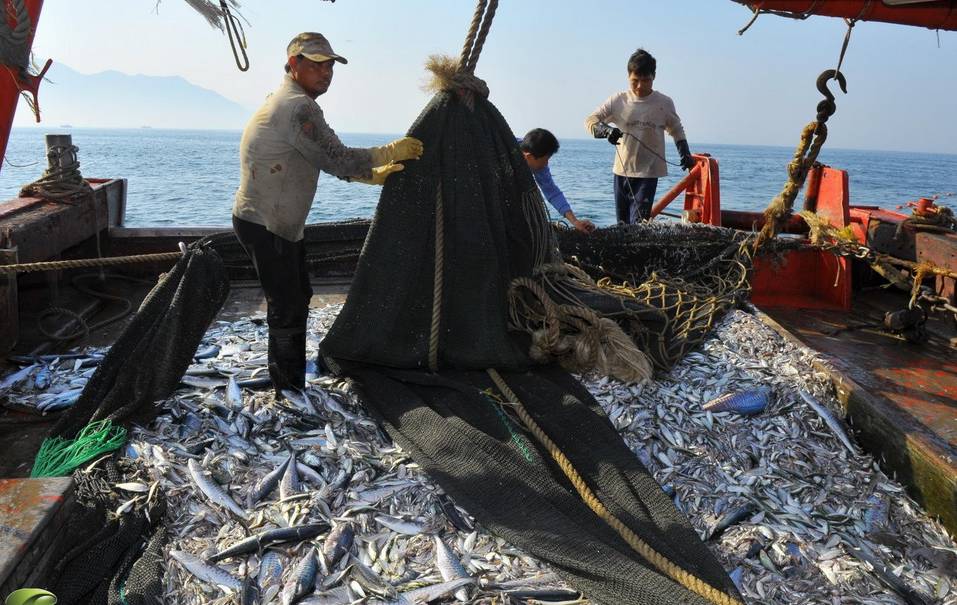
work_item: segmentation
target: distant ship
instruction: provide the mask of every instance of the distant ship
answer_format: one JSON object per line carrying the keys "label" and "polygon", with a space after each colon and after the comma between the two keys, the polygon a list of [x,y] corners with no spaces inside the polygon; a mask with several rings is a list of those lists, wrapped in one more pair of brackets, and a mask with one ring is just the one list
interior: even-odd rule
{"label": "distant ship", "polygon": [[139,128],[143,129],[151,129],[152,127],[148,125],[144,125]]}
{"label": "distant ship", "polygon": [[73,127],[72,124],[62,124],[61,123],[60,128],[71,128]]}

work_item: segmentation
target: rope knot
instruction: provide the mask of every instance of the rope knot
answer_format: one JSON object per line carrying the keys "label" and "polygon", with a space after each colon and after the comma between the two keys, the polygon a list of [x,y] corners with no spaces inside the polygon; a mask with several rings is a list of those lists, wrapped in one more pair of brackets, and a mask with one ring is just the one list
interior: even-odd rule
{"label": "rope knot", "polygon": [[489,89],[485,81],[462,68],[458,60],[445,55],[431,55],[426,64],[426,69],[432,73],[432,80],[425,85],[424,89],[431,92],[448,91],[463,94],[476,94],[486,99],[489,94]]}

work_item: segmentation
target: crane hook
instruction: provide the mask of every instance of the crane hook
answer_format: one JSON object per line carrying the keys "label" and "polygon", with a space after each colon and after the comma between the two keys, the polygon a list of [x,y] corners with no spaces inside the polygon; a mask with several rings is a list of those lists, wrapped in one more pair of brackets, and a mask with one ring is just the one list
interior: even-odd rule
{"label": "crane hook", "polygon": [[819,92],[823,95],[830,101],[834,101],[835,97],[826,84],[831,80],[836,78],[843,93],[847,94],[846,80],[844,75],[839,71],[833,69],[829,69],[821,73],[817,79],[816,85]]}

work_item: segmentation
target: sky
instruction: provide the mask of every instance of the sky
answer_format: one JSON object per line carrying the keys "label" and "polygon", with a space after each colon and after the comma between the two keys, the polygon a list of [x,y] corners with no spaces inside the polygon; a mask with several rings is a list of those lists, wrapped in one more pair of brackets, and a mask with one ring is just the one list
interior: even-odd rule
{"label": "sky", "polygon": [[[846,27],[842,20],[815,16],[803,22],[764,14],[742,37],[736,33],[751,17],[748,8],[729,0],[501,0],[475,73],[489,84],[492,99],[516,133],[543,126],[562,138],[586,138],[582,120],[610,95],[626,88],[626,59],[638,46],[648,49],[658,60],[655,88],[673,98],[693,150],[700,151],[709,143],[793,146],[821,97],[814,85],[818,73],[836,66]],[[350,64],[337,66],[331,90],[318,99],[332,128],[342,132],[397,133],[405,131],[426,104],[424,60],[433,53],[459,55],[475,2],[461,0],[309,0],[303,2],[243,0],[240,12],[245,19],[251,69],[244,73],[236,69],[225,34],[212,27],[182,0],[98,0],[94,2],[46,0],[33,47],[39,63],[50,57],[86,75],[112,69],[129,74],[180,76],[254,110],[281,80],[287,42],[299,31],[321,31]],[[829,147],[957,153],[957,122],[953,110],[957,96],[957,33],[877,23],[856,24],[842,69],[848,80],[848,95],[837,92],[837,112],[829,121]],[[81,116],[75,121],[109,126],[110,116]]]}

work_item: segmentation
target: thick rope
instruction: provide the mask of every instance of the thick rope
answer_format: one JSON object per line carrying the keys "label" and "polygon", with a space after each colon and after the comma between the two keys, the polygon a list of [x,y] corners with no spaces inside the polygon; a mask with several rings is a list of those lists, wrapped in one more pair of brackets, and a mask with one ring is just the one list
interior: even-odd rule
{"label": "thick rope", "polygon": [[0,273],[24,273],[70,269],[96,267],[171,260],[176,260],[182,256],[182,252],[162,253],[101,258],[97,259],[79,259],[0,265]]}
{"label": "thick rope", "polygon": [[469,60],[471,52],[486,6],[486,0],[478,0],[477,4],[463,47],[458,65],[460,71],[466,70]]}
{"label": "thick rope", "polygon": [[7,21],[8,9],[3,11],[0,20],[0,63],[18,68],[21,76],[25,76],[30,65],[30,49],[27,43],[32,25],[24,0],[11,0],[11,11],[16,18],[16,25],[11,29]]}
{"label": "thick rope", "polygon": [[62,201],[78,195],[89,195],[93,192],[92,188],[79,171],[80,162],[76,160],[77,147],[73,145],[67,146],[51,146],[47,152],[48,166],[40,178],[22,187],[19,193],[19,197],[38,197],[52,201]]}
{"label": "thick rope", "polygon": [[836,110],[833,94],[827,89],[827,82],[832,78],[838,80],[842,90],[846,93],[846,82],[842,73],[835,70],[826,70],[820,74],[817,80],[817,88],[826,98],[817,105],[816,121],[808,123],[803,130],[792,160],[788,165],[788,179],[780,194],[774,198],[764,212],[765,224],[755,241],[754,250],[758,249],[767,241],[775,237],[782,230],[787,219],[791,214],[794,201],[804,184],[807,175],[817,158],[819,152],[828,135],[826,121]]}
{"label": "thick rope", "polygon": [[[498,0],[490,0],[482,24],[481,28],[478,34],[467,65],[467,71],[473,74],[488,34],[490,30],[491,24],[498,6]],[[484,2],[484,0],[479,1]]]}
{"label": "thick rope", "polygon": [[438,372],[438,357],[439,331],[441,323],[441,314],[444,273],[444,219],[442,189],[441,182],[439,182],[436,197],[435,230],[434,275],[432,317],[430,330],[429,353],[429,367],[432,372]]}
{"label": "thick rope", "polygon": [[508,405],[513,408],[528,430],[546,450],[575,488],[582,500],[604,521],[610,526],[641,556],[661,572],[685,588],[718,605],[744,605],[741,601],[719,590],[672,562],[643,540],[604,506],[572,464],[568,459],[528,413],[517,396],[495,369],[487,369],[487,373],[506,399]]}

